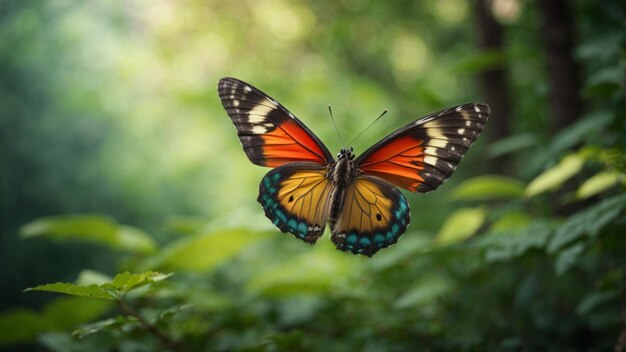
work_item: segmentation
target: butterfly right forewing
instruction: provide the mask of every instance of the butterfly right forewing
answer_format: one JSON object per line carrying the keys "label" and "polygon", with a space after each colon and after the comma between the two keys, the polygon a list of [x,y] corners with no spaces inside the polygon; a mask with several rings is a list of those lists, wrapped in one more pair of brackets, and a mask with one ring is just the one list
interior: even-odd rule
{"label": "butterfly right forewing", "polygon": [[402,128],[385,138],[370,148],[354,161],[360,170],[367,174],[377,176],[405,189],[415,192],[426,192],[436,189],[449,178],[464,154],[481,133],[489,115],[489,106],[479,103],[471,103],[443,110],[425,117]]}

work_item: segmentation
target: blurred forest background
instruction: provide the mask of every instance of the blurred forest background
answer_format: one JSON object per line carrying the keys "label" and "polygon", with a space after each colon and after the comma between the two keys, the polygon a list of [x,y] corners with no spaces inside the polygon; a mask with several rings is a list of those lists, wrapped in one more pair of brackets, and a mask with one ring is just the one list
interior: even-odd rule
{"label": "blurred forest background", "polygon": [[[624,5],[622,0],[506,0],[342,1],[270,0],[244,1],[164,0],[94,1],[3,0],[0,4],[0,263],[0,349],[67,351],[303,351],[485,351],[624,351],[626,344],[626,206],[625,178],[626,116],[624,106]],[[386,108],[391,112],[355,143],[357,154],[395,129],[426,114],[463,102],[482,101],[491,105],[492,113],[486,130],[447,183],[431,194],[407,194],[412,210],[412,225],[397,243],[370,259],[336,251],[326,235],[313,247],[275,230],[256,201],[259,181],[267,170],[250,164],[241,149],[233,125],[217,99],[216,82],[225,75],[240,78],[266,91],[297,115],[336,153],[341,148],[325,107],[331,103],[340,133],[349,141]],[[58,282],[35,289],[65,293],[23,292],[26,288]]]}

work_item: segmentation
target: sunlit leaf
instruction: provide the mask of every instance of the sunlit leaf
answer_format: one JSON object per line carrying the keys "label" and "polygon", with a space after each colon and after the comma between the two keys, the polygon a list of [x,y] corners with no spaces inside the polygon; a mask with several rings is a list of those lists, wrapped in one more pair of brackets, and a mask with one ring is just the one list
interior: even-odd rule
{"label": "sunlit leaf", "polygon": [[96,215],[68,215],[66,216],[45,217],[33,221],[23,226],[20,230],[21,238],[28,238],[41,236],[55,240],[79,240],[92,242],[109,246],[116,249],[120,249],[138,253],[151,253],[155,251],[156,247],[152,239],[148,234],[141,230],[130,226],[122,225],[107,217]]}
{"label": "sunlit leaf", "polygon": [[620,182],[624,177],[624,175],[616,172],[605,171],[597,174],[591,177],[584,182],[578,189],[576,193],[577,198],[582,199],[590,197],[602,192],[610,188]]}
{"label": "sunlit leaf", "polygon": [[118,274],[114,277],[110,285],[120,292],[125,293],[131,290],[156,282],[161,281],[168,278],[173,275],[172,273],[168,274],[164,274],[157,272],[149,271],[144,273],[138,274],[131,274],[130,272],[126,272]]}
{"label": "sunlit leaf", "polygon": [[252,231],[248,229],[224,229],[195,236],[182,238],[165,247],[157,257],[153,261],[146,264],[148,266],[169,268],[178,270],[201,271],[209,270],[232,258],[243,249],[253,244],[266,239],[275,233],[271,232]]}
{"label": "sunlit leaf", "polygon": [[61,293],[75,296],[111,300],[115,300],[120,298],[120,296],[134,289],[159,281],[164,280],[173,274],[164,274],[150,271],[139,274],[132,274],[128,272],[121,273],[115,276],[112,281],[101,284],[80,285],[69,283],[57,283],[41,285],[31,288],[26,289],[25,291],[43,291]]}
{"label": "sunlit leaf", "polygon": [[358,263],[357,257],[348,256],[335,250],[322,250],[317,249],[275,266],[256,275],[248,286],[249,290],[268,296],[288,296],[298,294],[318,294],[326,292],[343,283],[353,272],[353,266]]}
{"label": "sunlit leaf", "polygon": [[489,175],[471,178],[458,185],[451,193],[451,198],[455,200],[477,200],[496,199],[517,198],[522,196],[524,191],[524,184],[518,180],[508,177],[496,175]]}
{"label": "sunlit leaf", "polygon": [[527,187],[524,194],[528,197],[532,197],[545,192],[556,189],[569,179],[578,173],[582,168],[584,164],[584,160],[581,156],[574,154],[570,154],[562,159],[557,165],[545,171],[534,179]]}
{"label": "sunlit leaf", "polygon": [[115,291],[108,290],[96,284],[86,286],[82,286],[69,283],[63,283],[59,282],[57,283],[41,285],[31,288],[26,289],[25,291],[43,291],[61,293],[75,296],[86,297],[101,299],[114,300],[116,297]]}
{"label": "sunlit leaf", "polygon": [[532,220],[531,216],[527,213],[522,211],[511,211],[513,212],[508,212],[499,218],[491,225],[490,230],[492,232],[499,232],[508,231],[516,229],[522,228],[528,225]]}
{"label": "sunlit leaf", "polygon": [[441,244],[450,244],[459,242],[465,240],[475,234],[475,233],[481,226],[485,220],[486,212],[483,208],[464,208],[456,211],[447,218],[436,237],[437,242]]}
{"label": "sunlit leaf", "polygon": [[93,284],[100,285],[112,281],[111,277],[107,275],[93,270],[85,269],[80,272],[75,284],[85,286]]}

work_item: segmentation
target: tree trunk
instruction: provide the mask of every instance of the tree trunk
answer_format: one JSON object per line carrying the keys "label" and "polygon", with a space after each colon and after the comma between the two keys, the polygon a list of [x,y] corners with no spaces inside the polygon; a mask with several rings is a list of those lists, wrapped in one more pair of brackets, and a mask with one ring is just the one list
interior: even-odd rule
{"label": "tree trunk", "polygon": [[572,57],[574,45],[571,14],[568,0],[536,0],[543,17],[543,29],[541,37],[544,41],[548,74],[550,81],[550,106],[553,118],[552,129],[557,131],[569,125],[580,117],[583,104],[578,94],[580,89],[579,67]]}
{"label": "tree trunk", "polygon": [[[487,133],[490,140],[495,141],[506,137],[510,134],[509,123],[511,116],[511,102],[506,65],[501,65],[481,72],[479,76],[480,87],[487,104],[491,106],[491,116],[487,128]],[[491,0],[475,0],[474,7],[476,21],[477,39],[477,45],[480,51],[504,51],[503,44],[503,26],[496,21],[493,16],[490,7]],[[495,160],[493,164],[496,168],[496,172],[505,174],[511,171],[506,160]]]}

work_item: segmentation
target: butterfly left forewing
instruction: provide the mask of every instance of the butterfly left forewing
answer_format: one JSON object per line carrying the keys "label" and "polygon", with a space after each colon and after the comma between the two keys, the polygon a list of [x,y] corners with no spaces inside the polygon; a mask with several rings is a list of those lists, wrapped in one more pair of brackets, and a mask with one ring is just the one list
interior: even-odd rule
{"label": "butterfly left forewing", "polygon": [[315,163],[307,162],[298,162],[283,165],[272,170],[262,179],[260,186],[258,200],[264,208],[266,216],[283,232],[290,233],[296,237],[308,243],[315,243],[323,232],[327,221],[328,211],[328,201],[332,187],[330,180],[326,177],[326,168]]}
{"label": "butterfly left forewing", "polygon": [[236,78],[221,78],[218,84],[218,91],[220,99],[224,107],[238,131],[238,136],[246,154],[253,163],[261,166],[276,167],[291,162],[302,161],[313,162],[323,165],[333,161],[333,157],[316,135],[311,131],[296,117],[277,101],[253,86]]}
{"label": "butterfly left forewing", "polygon": [[438,188],[444,181],[448,179],[465,153],[482,131],[489,115],[489,106],[478,103],[471,103],[443,110],[423,118],[404,127],[393,133],[370,148],[354,161],[360,170],[368,174],[380,177],[396,185],[414,192],[427,192]]}
{"label": "butterfly left forewing", "polygon": [[402,233],[404,233],[410,221],[410,212],[408,202],[399,190],[389,183],[377,177],[366,175],[360,175],[346,189],[345,196],[340,213],[335,223],[331,223],[332,240],[339,250],[371,256],[379,250],[395,243]]}

